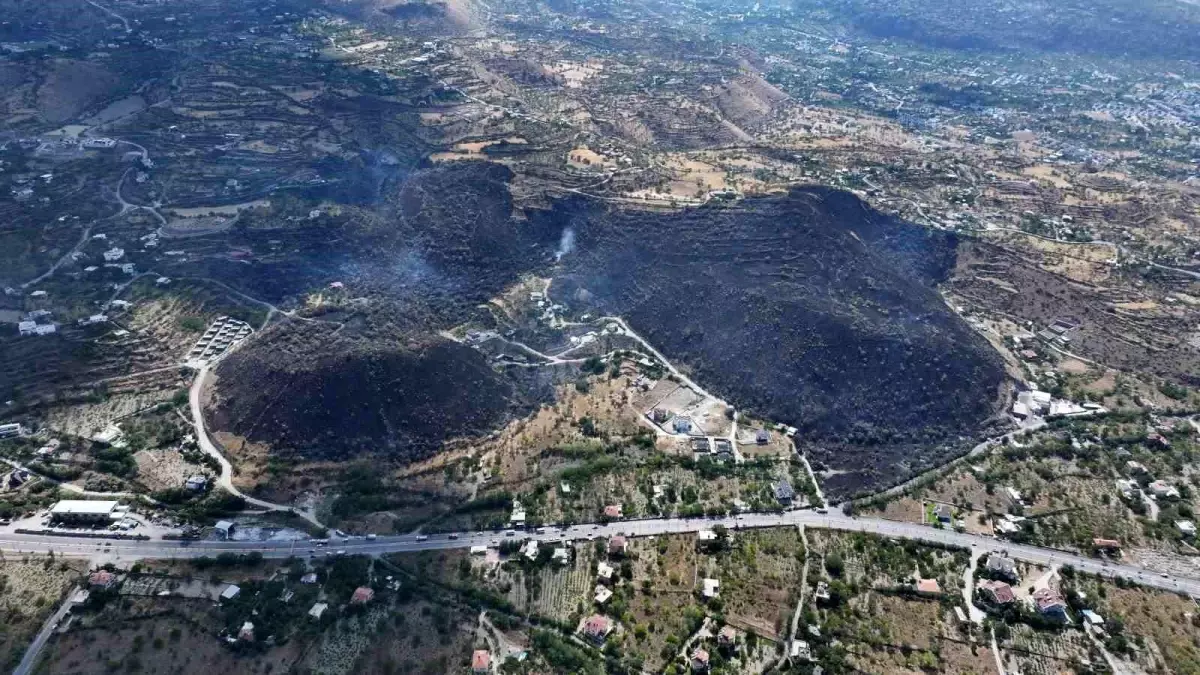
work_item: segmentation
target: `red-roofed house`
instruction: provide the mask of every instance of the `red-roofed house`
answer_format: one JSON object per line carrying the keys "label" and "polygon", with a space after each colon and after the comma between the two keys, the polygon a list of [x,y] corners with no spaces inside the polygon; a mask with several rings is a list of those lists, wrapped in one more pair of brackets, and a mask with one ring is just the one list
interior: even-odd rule
{"label": "red-roofed house", "polygon": [[612,625],[610,620],[606,617],[599,615],[593,615],[586,620],[583,627],[583,631],[584,635],[597,642],[603,642],[612,630]]}
{"label": "red-roofed house", "polygon": [[1067,621],[1066,603],[1059,592],[1050,588],[1044,588],[1037,591],[1033,594],[1033,599],[1038,612],[1043,615],[1061,621]]}
{"label": "red-roofed house", "polygon": [[490,672],[490,653],[486,650],[475,650],[472,656],[472,672],[476,675],[483,675]]}
{"label": "red-roofed house", "polygon": [[623,510],[622,505],[618,504],[606,506],[603,511],[604,516],[611,519],[620,519],[623,515]]}
{"label": "red-roofed house", "polygon": [[939,583],[936,579],[919,579],[916,585],[916,592],[923,594],[939,594],[941,591]]}
{"label": "red-roofed house", "polygon": [[608,551],[610,555],[623,555],[627,552],[628,543],[625,537],[620,535],[617,535],[610,538],[608,545]]}
{"label": "red-roofed house", "polygon": [[1012,588],[1009,584],[998,581],[989,580],[981,583],[979,587],[983,595],[991,602],[997,605],[1005,605],[1011,603],[1015,600],[1015,595]]}
{"label": "red-roofed house", "polygon": [[374,590],[368,587],[359,587],[354,592],[350,600],[351,604],[365,604],[370,602],[374,596]]}
{"label": "red-roofed house", "polygon": [[691,667],[694,672],[706,672],[709,670],[710,660],[709,653],[703,649],[698,648],[691,654]]}
{"label": "red-roofed house", "polygon": [[107,590],[115,586],[118,580],[114,573],[104,570],[98,570],[90,575],[88,583],[90,587]]}

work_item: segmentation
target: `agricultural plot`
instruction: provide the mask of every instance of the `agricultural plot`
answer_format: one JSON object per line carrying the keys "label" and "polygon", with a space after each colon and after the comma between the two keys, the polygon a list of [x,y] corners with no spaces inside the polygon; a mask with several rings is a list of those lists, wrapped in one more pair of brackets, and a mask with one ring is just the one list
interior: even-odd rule
{"label": "agricultural plot", "polygon": [[80,579],[85,568],[82,563],[46,559],[28,558],[0,562],[0,669],[11,670],[19,661],[26,647],[40,628],[43,621],[54,611],[74,582]]}
{"label": "agricultural plot", "polygon": [[782,635],[785,624],[789,621],[798,596],[805,551],[799,532],[791,527],[732,533],[728,549],[702,557],[697,576],[720,579],[720,596],[726,621],[735,627],[775,639]]}

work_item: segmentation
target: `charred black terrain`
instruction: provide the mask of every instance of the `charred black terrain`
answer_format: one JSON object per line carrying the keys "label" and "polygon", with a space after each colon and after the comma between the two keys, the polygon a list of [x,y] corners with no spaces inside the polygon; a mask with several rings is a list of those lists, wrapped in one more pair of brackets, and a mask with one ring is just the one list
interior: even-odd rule
{"label": "charred black terrain", "polygon": [[423,459],[439,449],[446,439],[489,432],[514,414],[526,412],[538,387],[516,381],[491,369],[480,352],[436,337],[419,342],[396,332],[391,325],[365,321],[343,327],[294,322],[274,327],[251,348],[234,354],[221,364],[211,421],[214,428],[232,431],[254,442],[269,444],[278,457],[339,460],[373,453],[403,460]]}
{"label": "charred black terrain", "polygon": [[815,456],[839,472],[834,491],[875,485],[922,466],[944,455],[932,446],[975,432],[991,416],[1003,375],[1001,362],[987,344],[945,306],[934,287],[954,266],[956,241],[952,235],[926,230],[876,213],[846,192],[799,189],[784,197],[747,201],[735,207],[708,207],[670,215],[652,215],[572,205],[579,250],[565,261],[568,271],[553,287],[558,299],[576,308],[623,315],[645,338],[692,369],[699,381],[751,412],[800,427],[800,438],[814,446]]}
{"label": "charred black terrain", "polygon": [[[834,491],[874,486],[942,459],[954,443],[977,432],[991,416],[1004,370],[990,347],[946,307],[935,287],[955,265],[956,239],[875,213],[850,194],[819,188],[672,213],[618,209],[577,197],[523,215],[513,209],[506,168],[473,162],[417,172],[395,183],[384,206],[344,223],[321,259],[369,297],[366,314],[350,305],[327,316],[334,324],[298,323],[273,331],[221,365],[214,425],[283,451],[343,458],[365,450],[395,451],[400,458],[422,457],[447,438],[486,431],[544,393],[493,371],[477,352],[429,337],[474,315],[478,306],[529,271],[553,275],[555,298],[576,313],[620,314],[669,357],[691,368],[700,381],[749,412],[799,427],[814,456],[835,471]],[[574,230],[577,246],[556,266],[553,254],[565,229]]]}

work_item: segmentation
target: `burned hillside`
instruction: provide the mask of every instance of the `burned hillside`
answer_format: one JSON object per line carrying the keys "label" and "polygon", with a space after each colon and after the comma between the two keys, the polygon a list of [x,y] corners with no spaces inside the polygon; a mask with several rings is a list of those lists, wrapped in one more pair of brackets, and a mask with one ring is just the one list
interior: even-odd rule
{"label": "burned hillside", "polygon": [[433,453],[449,438],[489,432],[513,414],[527,413],[535,387],[494,371],[478,351],[438,338],[415,339],[398,333],[393,326],[366,321],[342,326],[309,322],[292,322],[273,327],[250,347],[233,354],[221,364],[208,415],[214,429],[226,430],[253,442],[268,444],[276,456],[333,460],[376,453],[404,460],[421,459]]}
{"label": "burned hillside", "polygon": [[954,266],[956,242],[952,235],[925,230],[872,211],[848,193],[806,188],[783,196],[663,215],[613,210],[574,202],[577,251],[563,260],[566,270],[553,284],[554,298],[575,308],[620,315],[669,357],[689,366],[699,380],[750,412],[800,427],[802,438],[817,445],[814,456],[842,473],[836,486],[848,490],[885,481],[936,458],[905,456],[920,444],[925,447],[977,431],[992,414],[1004,373],[999,359],[985,342],[947,308],[934,287]]}

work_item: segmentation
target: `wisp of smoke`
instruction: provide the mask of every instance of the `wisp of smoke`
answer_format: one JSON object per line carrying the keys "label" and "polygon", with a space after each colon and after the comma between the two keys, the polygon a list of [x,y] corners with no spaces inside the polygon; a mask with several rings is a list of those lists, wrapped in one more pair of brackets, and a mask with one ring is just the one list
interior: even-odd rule
{"label": "wisp of smoke", "polygon": [[560,239],[560,243],[556,252],[555,257],[556,262],[564,256],[573,252],[575,248],[575,233],[573,228],[569,226],[564,229]]}

